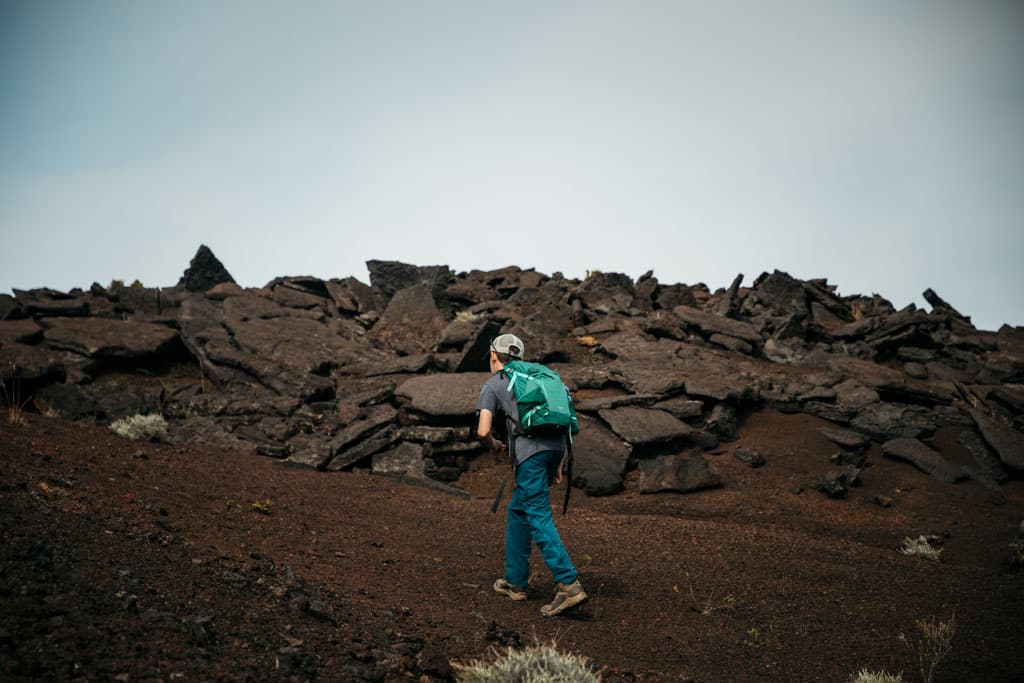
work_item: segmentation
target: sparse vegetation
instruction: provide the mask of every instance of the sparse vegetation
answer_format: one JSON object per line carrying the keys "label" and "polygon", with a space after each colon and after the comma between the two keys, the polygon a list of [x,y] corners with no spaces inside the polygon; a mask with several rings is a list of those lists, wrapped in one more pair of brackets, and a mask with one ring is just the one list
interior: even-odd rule
{"label": "sparse vegetation", "polygon": [[553,643],[549,645],[539,645],[518,650],[510,648],[503,654],[496,651],[491,661],[474,660],[464,665],[455,664],[456,680],[462,683],[493,683],[513,681],[536,683],[551,683],[568,681],[588,683],[601,681],[600,672],[595,670],[586,657],[558,651]]}
{"label": "sparse vegetation", "polygon": [[456,321],[468,323],[475,323],[483,317],[480,314],[472,312],[468,310],[463,310],[456,313],[455,318]]}
{"label": "sparse vegetation", "polygon": [[917,620],[916,625],[921,634],[916,646],[921,675],[923,683],[931,683],[938,665],[951,649],[952,639],[956,633],[955,610],[948,621],[940,621],[933,618],[931,621]]}
{"label": "sparse vegetation", "polygon": [[251,505],[252,510],[262,514],[269,515],[272,513],[272,503],[270,499],[266,499],[262,501],[254,501]]}
{"label": "sparse vegetation", "polygon": [[8,423],[15,426],[26,426],[27,422],[23,415],[23,409],[29,400],[21,398],[20,382],[17,376],[15,364],[11,363],[7,372],[8,378],[0,378],[0,401],[6,414]]}
{"label": "sparse vegetation", "polygon": [[[698,599],[689,573],[687,571],[686,576],[686,587],[691,609],[705,616],[707,616],[720,609],[732,609],[735,605],[735,598],[730,594],[720,601],[716,602],[714,598],[714,591],[710,592],[706,599]],[[680,592],[677,584],[672,587],[676,592]]]}
{"label": "sparse vegetation", "polygon": [[892,674],[884,671],[874,672],[863,669],[850,679],[851,683],[903,683],[902,673]]}
{"label": "sparse vegetation", "polygon": [[117,420],[110,424],[110,429],[120,436],[134,440],[155,440],[167,433],[167,423],[163,416],[158,414],[144,415],[138,414]]}
{"label": "sparse vegetation", "polygon": [[903,555],[916,556],[932,561],[939,561],[942,550],[931,545],[925,537],[921,536],[917,538],[906,537],[900,551]]}

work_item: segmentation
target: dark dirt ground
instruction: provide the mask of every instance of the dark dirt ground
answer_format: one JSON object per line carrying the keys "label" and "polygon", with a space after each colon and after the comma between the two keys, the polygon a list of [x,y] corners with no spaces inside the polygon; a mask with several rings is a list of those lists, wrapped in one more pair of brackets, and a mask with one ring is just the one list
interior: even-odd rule
{"label": "dark dirt ground", "polygon": [[[955,612],[956,636],[935,681],[1016,681],[1024,670],[1024,576],[1006,563],[1024,513],[1024,482],[1011,481],[996,495],[976,483],[944,484],[872,449],[860,485],[843,500],[828,499],[811,487],[831,467],[827,457],[837,449],[820,435],[816,418],[763,411],[744,420],[740,440],[710,459],[722,475],[724,487],[690,494],[639,495],[634,471],[623,494],[598,499],[575,492],[568,516],[555,518],[592,599],[573,616],[545,619],[538,611],[551,594],[550,578],[535,552],[531,600],[514,604],[490,591],[502,565],[504,511],[488,512],[503,466],[484,457],[459,482],[473,497],[460,500],[360,472],[318,473],[247,454],[127,441],[100,427],[30,414],[24,427],[0,422],[0,680],[194,680],[438,680],[450,674],[449,663],[487,655],[490,647],[556,641],[559,648],[583,654],[604,668],[604,680],[787,681],[845,681],[859,669],[902,671],[906,681],[920,680],[914,650],[918,619],[948,619]],[[939,563],[898,553],[905,536],[946,535]],[[751,470],[730,455],[740,445],[760,450],[768,464]],[[952,459],[965,458],[956,445],[956,429],[939,433],[935,445]],[[877,495],[893,499],[887,509],[872,501]]]}

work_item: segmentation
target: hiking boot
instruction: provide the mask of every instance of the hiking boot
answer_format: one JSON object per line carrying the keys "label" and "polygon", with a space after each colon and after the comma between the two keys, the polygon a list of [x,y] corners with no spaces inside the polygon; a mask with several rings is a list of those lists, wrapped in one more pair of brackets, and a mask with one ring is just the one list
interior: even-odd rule
{"label": "hiking boot", "polygon": [[577,579],[570,584],[556,583],[556,592],[553,601],[549,604],[542,607],[541,611],[544,616],[554,616],[585,601],[588,597],[579,580]]}
{"label": "hiking boot", "polygon": [[505,595],[514,601],[519,601],[527,599],[526,587],[508,583],[503,577],[496,580],[493,586],[495,592]]}

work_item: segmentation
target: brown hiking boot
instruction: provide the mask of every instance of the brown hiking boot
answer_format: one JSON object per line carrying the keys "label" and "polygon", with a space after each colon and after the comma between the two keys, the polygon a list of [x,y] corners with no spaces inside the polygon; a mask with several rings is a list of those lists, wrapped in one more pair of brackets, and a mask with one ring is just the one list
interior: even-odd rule
{"label": "brown hiking boot", "polygon": [[569,584],[556,583],[556,592],[553,601],[549,604],[542,607],[541,611],[544,616],[554,616],[585,601],[588,597],[579,580],[577,578],[573,583]]}
{"label": "brown hiking boot", "polygon": [[496,580],[493,587],[497,593],[505,595],[514,601],[519,601],[527,599],[526,587],[508,583],[503,577]]}

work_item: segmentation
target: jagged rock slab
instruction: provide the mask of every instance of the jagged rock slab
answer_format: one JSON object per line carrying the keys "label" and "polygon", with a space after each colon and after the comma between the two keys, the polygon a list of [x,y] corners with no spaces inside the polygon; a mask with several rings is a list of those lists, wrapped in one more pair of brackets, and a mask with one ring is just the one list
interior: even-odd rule
{"label": "jagged rock slab", "polygon": [[577,412],[593,412],[627,406],[647,406],[661,398],[662,394],[622,394],[618,395],[595,397],[578,401],[573,404]]}
{"label": "jagged rock slab", "polygon": [[904,460],[911,463],[920,470],[944,482],[953,483],[966,478],[967,474],[963,467],[950,463],[940,454],[914,438],[896,438],[882,444],[881,449],[884,455],[891,458]]}
{"label": "jagged rock slab", "polygon": [[113,381],[106,381],[85,385],[51,384],[43,387],[37,392],[36,399],[38,403],[68,419],[72,420],[93,417],[103,422],[107,422],[138,414],[159,413],[161,404],[160,389],[132,387]]}
{"label": "jagged rock slab", "polygon": [[338,450],[332,445],[333,456],[327,463],[323,469],[330,471],[339,471],[355,465],[376,453],[389,448],[396,443],[398,438],[397,431],[393,426],[388,425],[360,442],[343,450]]}
{"label": "jagged rock slab", "polygon": [[972,460],[979,473],[986,479],[997,483],[1006,482],[1008,476],[999,459],[990,449],[978,433],[972,430],[961,432],[958,438],[958,443],[962,446],[971,454]]}
{"label": "jagged rock slab", "polygon": [[383,308],[399,291],[424,284],[436,305],[442,305],[452,276],[450,268],[444,265],[428,266],[420,266],[394,261],[371,260],[366,262],[370,280],[370,286]]}
{"label": "jagged rock slab", "polygon": [[404,442],[391,449],[373,455],[371,470],[373,474],[401,475],[413,477],[425,477],[424,449],[423,444]]}
{"label": "jagged rock slab", "polygon": [[754,326],[748,323],[706,312],[689,306],[681,305],[672,309],[675,314],[685,323],[699,329],[705,334],[710,336],[716,333],[746,342],[756,349],[764,342],[762,336]]}
{"label": "jagged rock slab", "polygon": [[431,416],[441,418],[468,418],[474,414],[476,405],[482,386],[490,378],[490,373],[457,373],[427,375],[414,377],[399,385],[396,394],[408,399],[413,410]]}
{"label": "jagged rock slab", "polygon": [[668,442],[688,436],[693,432],[693,428],[667,412],[660,410],[628,406],[619,408],[603,410],[599,412],[600,417],[625,441],[635,446]]}
{"label": "jagged rock slab", "polygon": [[873,389],[866,386],[855,379],[847,379],[833,387],[836,397],[836,402],[841,406],[852,409],[856,411],[868,405],[879,402],[879,393]]}
{"label": "jagged rock slab", "polygon": [[369,435],[380,430],[384,427],[397,421],[398,412],[388,404],[380,404],[371,406],[365,409],[358,419],[347,425],[333,437],[330,443],[332,456],[343,453],[364,439]]}
{"label": "jagged rock slab", "polygon": [[971,414],[985,440],[996,452],[1004,465],[1019,472],[1024,470],[1024,435],[1002,422],[977,410],[972,410]]}
{"label": "jagged rock slab", "polygon": [[37,317],[77,317],[90,315],[90,297],[68,294],[45,288],[26,290],[13,289],[15,298],[22,309],[27,315]]}
{"label": "jagged rock slab", "polygon": [[43,330],[33,319],[21,319],[19,320],[6,320],[0,321],[0,346],[6,343],[19,343],[33,345],[43,340]]}
{"label": "jagged rock slab", "polygon": [[604,315],[615,313],[624,313],[632,306],[636,293],[634,283],[629,276],[618,273],[594,273],[581,284],[578,290],[578,296],[584,306],[588,309]]}
{"label": "jagged rock slab", "polygon": [[624,476],[631,450],[623,440],[595,420],[581,416],[580,421],[581,428],[573,443],[574,462],[573,469],[573,484],[583,489],[588,495],[597,496],[612,494],[622,490]]}
{"label": "jagged rock slab", "polygon": [[652,408],[663,410],[671,414],[680,419],[696,418],[702,415],[704,405],[702,401],[692,399],[685,397],[674,397],[654,404]]}
{"label": "jagged rock slab", "polygon": [[690,492],[702,489],[721,486],[721,478],[717,471],[711,467],[701,454],[673,454],[640,461],[639,493],[674,492]]}
{"label": "jagged rock slab", "polygon": [[428,284],[422,283],[395,292],[380,318],[371,330],[370,335],[375,341],[403,355],[410,355],[427,352],[436,346],[447,324],[444,316],[437,306]]}
{"label": "jagged rock slab", "polygon": [[885,441],[899,437],[915,438],[921,436],[928,436],[934,433],[937,427],[934,415],[931,411],[915,406],[906,406],[890,403],[876,403],[864,407],[850,422],[850,427],[878,441]]}
{"label": "jagged rock slab", "polygon": [[64,360],[59,352],[39,346],[32,346],[15,343],[0,344],[0,379],[40,380],[49,378],[62,379],[65,372]]}
{"label": "jagged rock slab", "polygon": [[127,359],[155,355],[169,348],[178,338],[178,332],[162,325],[124,320],[89,318],[48,318],[44,332],[45,343],[52,348],[67,350],[90,357]]}
{"label": "jagged rock slab", "polygon": [[833,427],[822,427],[819,431],[828,439],[834,443],[846,449],[858,449],[867,448],[870,444],[870,438],[860,433],[850,430]]}

